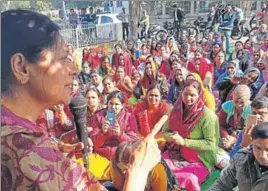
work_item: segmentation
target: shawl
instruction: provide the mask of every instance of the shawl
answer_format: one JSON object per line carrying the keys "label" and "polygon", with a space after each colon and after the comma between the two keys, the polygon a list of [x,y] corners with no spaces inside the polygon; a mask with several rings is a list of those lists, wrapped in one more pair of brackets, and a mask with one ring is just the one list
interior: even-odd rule
{"label": "shawl", "polygon": [[[228,124],[231,117],[232,116],[234,115],[235,111],[235,106],[232,100],[230,100],[228,101],[224,103],[223,102],[222,108],[227,115],[226,122]],[[247,118],[248,114],[252,113],[251,112],[251,108],[250,103],[244,108],[243,107],[243,111],[241,115],[241,116],[244,120],[244,124],[246,127],[247,122]]]}
{"label": "shawl", "polygon": [[206,88],[205,88],[201,79],[199,75],[195,73],[190,74],[193,75],[197,81],[201,84],[201,88],[203,93],[202,97],[203,101],[207,107],[213,111],[215,111],[216,107],[215,99],[213,94]]}
{"label": "shawl", "polygon": [[213,75],[213,64],[209,64],[207,59],[205,58],[201,58],[200,61],[200,71],[197,70],[195,65],[196,59],[193,59],[189,61],[187,68],[189,71],[190,72],[195,73],[199,73],[202,80],[204,79],[207,72],[211,72]]}
{"label": "shawl", "polygon": [[[186,112],[184,108],[184,104],[182,99],[182,95],[181,94],[179,98],[177,101],[174,106],[174,108],[171,112],[169,122],[170,120],[170,128],[172,132],[177,131],[181,136],[185,138],[189,138],[191,133],[195,126],[203,115],[205,107],[205,105],[202,99],[198,99],[197,100],[189,109],[187,114],[183,117],[184,112]],[[190,84],[193,85],[200,82],[194,80],[189,81]],[[203,93],[201,88],[199,93],[200,97],[201,98],[202,98]],[[186,86],[185,86],[182,91],[184,90]]]}

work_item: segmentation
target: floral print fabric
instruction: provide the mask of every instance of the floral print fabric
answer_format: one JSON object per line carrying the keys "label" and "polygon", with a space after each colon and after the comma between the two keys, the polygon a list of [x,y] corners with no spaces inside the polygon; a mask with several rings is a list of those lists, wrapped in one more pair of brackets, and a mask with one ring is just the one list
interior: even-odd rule
{"label": "floral print fabric", "polygon": [[1,189],[6,191],[13,190],[40,190],[59,191],[80,190],[78,191],[88,190],[101,191],[105,189],[97,180],[94,176],[88,173],[87,170],[82,167],[77,163],[68,158],[62,153],[59,150],[56,142],[51,138],[48,135],[43,129],[28,121],[17,116],[2,106],[1,117],[1,164]]}

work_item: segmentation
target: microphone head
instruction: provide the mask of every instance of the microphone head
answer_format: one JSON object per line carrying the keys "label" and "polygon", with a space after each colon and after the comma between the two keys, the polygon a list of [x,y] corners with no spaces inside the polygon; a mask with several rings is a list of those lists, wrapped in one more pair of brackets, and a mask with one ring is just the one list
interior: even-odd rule
{"label": "microphone head", "polygon": [[74,116],[74,119],[78,119],[85,118],[86,120],[86,116],[87,106],[86,99],[84,97],[80,96],[76,96],[71,99],[71,103],[69,105],[71,111]]}

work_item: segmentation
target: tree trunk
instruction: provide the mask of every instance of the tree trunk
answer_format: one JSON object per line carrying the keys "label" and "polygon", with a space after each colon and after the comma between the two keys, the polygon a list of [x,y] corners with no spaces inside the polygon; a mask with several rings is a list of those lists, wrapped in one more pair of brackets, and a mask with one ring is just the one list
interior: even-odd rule
{"label": "tree trunk", "polygon": [[130,33],[130,39],[136,39],[137,35],[137,28],[138,22],[140,18],[139,17],[139,1],[135,0],[131,0],[133,1],[130,1],[129,6],[129,17]]}

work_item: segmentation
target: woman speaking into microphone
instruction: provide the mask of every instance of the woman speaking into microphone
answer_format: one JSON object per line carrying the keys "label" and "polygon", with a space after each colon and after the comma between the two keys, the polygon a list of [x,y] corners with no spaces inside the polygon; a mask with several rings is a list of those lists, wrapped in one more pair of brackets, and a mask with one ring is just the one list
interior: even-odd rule
{"label": "woman speaking into microphone", "polygon": [[[105,189],[97,180],[94,176],[81,166],[73,161],[60,151],[57,143],[50,137],[45,129],[40,127],[35,124],[37,117],[46,109],[58,104],[69,104],[71,99],[72,89],[71,90],[72,79],[78,72],[75,66],[67,53],[67,47],[65,42],[59,32],[59,28],[46,16],[31,11],[21,10],[9,10],[1,14],[2,29],[1,36],[2,41],[1,58],[1,78],[2,82],[1,89],[2,96],[1,107],[1,189],[6,191],[13,190],[47,190],[51,191],[68,190],[89,190],[96,191]],[[160,152],[157,147],[157,143],[153,140],[152,136],[148,136],[134,152],[132,162],[128,170],[124,188],[124,190],[144,190],[146,180],[149,172],[160,160]],[[76,147],[82,147],[82,143],[76,143]]]}

